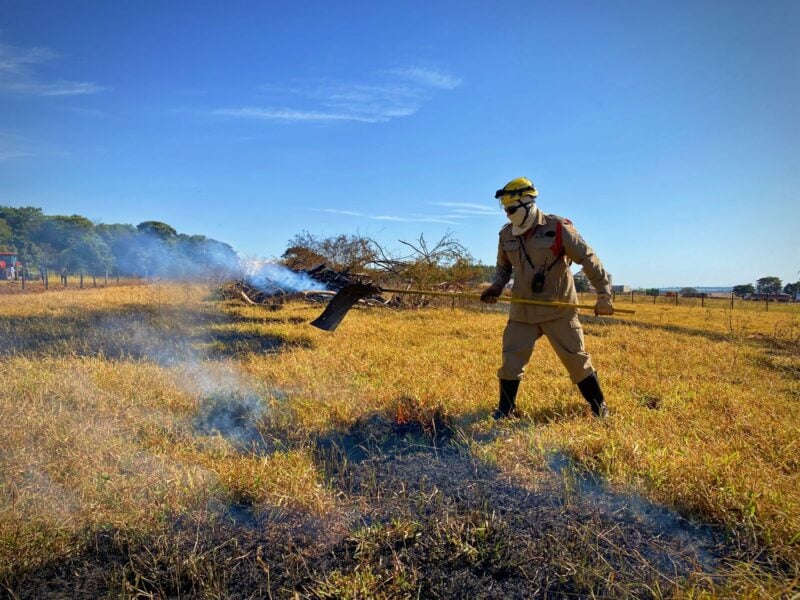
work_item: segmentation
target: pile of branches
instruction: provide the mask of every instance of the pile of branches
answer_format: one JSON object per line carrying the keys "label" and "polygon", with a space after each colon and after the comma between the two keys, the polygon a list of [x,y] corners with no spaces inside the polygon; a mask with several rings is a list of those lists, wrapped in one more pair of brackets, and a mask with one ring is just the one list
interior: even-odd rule
{"label": "pile of branches", "polygon": [[327,267],[325,264],[321,264],[308,270],[301,271],[314,280],[319,282],[325,286],[329,290],[336,292],[349,285],[356,283],[362,283],[368,281],[369,277],[363,274],[356,274],[346,271],[336,271]]}
{"label": "pile of branches", "polygon": [[[284,303],[294,300],[303,300],[315,303],[327,302],[341,289],[352,284],[370,280],[366,275],[354,274],[344,271],[338,271],[328,268],[324,263],[310,269],[300,270],[293,270],[293,272],[306,275],[315,282],[320,284],[317,289],[301,290],[293,290],[285,289],[277,282],[266,279],[256,283],[243,278],[225,283],[220,288],[220,292],[223,299],[232,299],[241,300],[250,305],[260,305],[275,309],[280,308]],[[385,304],[379,296],[366,299],[367,304]]]}

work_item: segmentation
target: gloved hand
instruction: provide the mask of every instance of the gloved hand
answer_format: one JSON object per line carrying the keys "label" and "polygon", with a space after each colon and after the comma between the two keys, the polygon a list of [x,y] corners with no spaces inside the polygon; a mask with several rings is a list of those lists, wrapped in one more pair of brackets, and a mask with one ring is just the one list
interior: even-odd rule
{"label": "gloved hand", "polygon": [[608,294],[598,294],[597,301],[595,307],[595,316],[610,316],[614,314],[614,309],[612,301],[612,297]]}
{"label": "gloved hand", "polygon": [[497,298],[501,295],[503,287],[497,284],[492,284],[482,292],[480,298],[481,302],[489,304],[494,304],[497,302]]}

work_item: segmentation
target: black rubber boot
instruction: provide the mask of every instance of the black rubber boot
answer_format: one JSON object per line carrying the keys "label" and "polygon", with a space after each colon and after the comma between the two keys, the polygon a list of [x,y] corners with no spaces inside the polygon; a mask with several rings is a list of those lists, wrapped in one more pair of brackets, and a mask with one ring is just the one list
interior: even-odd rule
{"label": "black rubber boot", "polygon": [[499,404],[493,415],[494,420],[498,420],[514,416],[516,396],[519,388],[520,380],[507,380],[499,379],[500,391]]}
{"label": "black rubber boot", "polygon": [[577,385],[582,395],[589,404],[594,415],[602,419],[606,418],[609,414],[599,382],[596,371],[593,374],[580,381]]}

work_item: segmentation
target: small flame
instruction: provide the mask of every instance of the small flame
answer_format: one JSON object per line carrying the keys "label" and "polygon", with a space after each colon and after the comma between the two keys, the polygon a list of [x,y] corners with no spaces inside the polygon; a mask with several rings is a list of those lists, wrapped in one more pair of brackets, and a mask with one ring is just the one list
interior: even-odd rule
{"label": "small flame", "polygon": [[397,406],[397,412],[395,420],[396,424],[401,425],[405,424],[409,422],[409,420],[404,412],[402,404]]}

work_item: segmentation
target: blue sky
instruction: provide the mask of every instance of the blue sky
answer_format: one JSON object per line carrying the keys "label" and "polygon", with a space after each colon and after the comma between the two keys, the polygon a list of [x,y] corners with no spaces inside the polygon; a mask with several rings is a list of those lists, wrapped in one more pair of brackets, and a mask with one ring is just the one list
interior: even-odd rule
{"label": "blue sky", "polygon": [[618,282],[636,286],[731,285],[769,274],[796,281],[800,267],[800,1],[421,2],[162,2],[1,0],[0,5],[0,204],[41,206],[47,213],[82,214],[103,223],[162,220],[187,233],[201,233],[230,243],[244,255],[278,256],[295,232],[366,234],[397,248],[396,240],[453,233],[481,262],[494,263],[498,231],[505,221],[492,193],[510,179],[527,175],[538,185],[542,210],[571,218]]}

